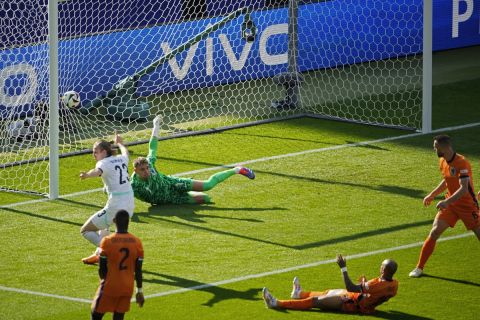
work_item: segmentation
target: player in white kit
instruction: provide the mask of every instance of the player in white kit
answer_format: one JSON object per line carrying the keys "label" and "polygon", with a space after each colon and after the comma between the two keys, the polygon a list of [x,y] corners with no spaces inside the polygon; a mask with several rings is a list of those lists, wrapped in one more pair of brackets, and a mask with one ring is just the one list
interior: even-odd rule
{"label": "player in white kit", "polygon": [[[92,215],[81,228],[80,232],[84,237],[98,248],[103,237],[109,233],[108,230],[113,223],[113,219],[119,210],[126,210],[132,218],[134,207],[134,200],[133,191],[129,179],[128,167],[129,161],[127,148],[123,144],[122,138],[116,133],[114,142],[119,146],[121,155],[114,156],[110,142],[102,140],[95,142],[93,146],[93,156],[97,162],[95,168],[88,171],[80,173],[80,179],[85,179],[101,176],[104,184],[104,188],[108,195],[108,200],[104,208]],[[97,252],[92,255],[81,260],[86,264],[91,264],[98,263],[99,258]]]}

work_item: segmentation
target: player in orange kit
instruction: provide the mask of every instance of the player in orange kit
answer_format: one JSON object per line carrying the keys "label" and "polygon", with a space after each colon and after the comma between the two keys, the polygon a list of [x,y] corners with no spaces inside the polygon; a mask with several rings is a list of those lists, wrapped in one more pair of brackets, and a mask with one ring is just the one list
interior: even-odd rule
{"label": "player in orange kit", "polygon": [[479,207],[473,187],[472,172],[470,164],[462,155],[456,153],[453,149],[450,137],[446,135],[439,135],[434,138],[433,147],[439,158],[440,169],[443,179],[435,189],[423,199],[423,204],[428,207],[436,196],[447,190],[447,193],[444,200],[439,201],[435,207],[439,210],[436,216],[430,233],[423,245],[416,268],[411,271],[409,276],[416,278],[421,276],[425,265],[428,259],[433,252],[437,240],[445,230],[449,227],[453,228],[458,220],[462,220],[466,228],[473,231],[480,241],[480,230]]}
{"label": "player in orange kit", "polygon": [[337,263],[341,269],[346,289],[336,289],[319,292],[310,291],[303,291],[296,276],[293,283],[293,290],[291,296],[292,300],[278,300],[271,295],[267,288],[263,288],[263,298],[268,308],[307,310],[314,308],[318,308],[322,310],[341,311],[347,313],[354,313],[369,314],[375,312],[375,307],[387,301],[396,295],[398,287],[398,281],[392,278],[397,269],[397,265],[395,261],[388,259],[383,262],[380,269],[380,277],[367,281],[363,276],[361,283],[356,285],[351,280],[347,272],[346,259],[339,255],[337,257]]}
{"label": "player in orange kit", "polygon": [[137,286],[136,302],[139,306],[143,306],[144,300],[142,288],[142,264],[144,255],[142,243],[138,238],[128,232],[129,214],[126,210],[121,210],[116,213],[114,220],[116,227],[116,232],[102,239],[100,246],[100,251],[99,274],[101,281],[95,297],[92,303],[92,307],[91,320],[101,320],[106,312],[113,312],[113,320],[123,320],[125,314],[130,308],[130,302],[133,292],[135,278]]}

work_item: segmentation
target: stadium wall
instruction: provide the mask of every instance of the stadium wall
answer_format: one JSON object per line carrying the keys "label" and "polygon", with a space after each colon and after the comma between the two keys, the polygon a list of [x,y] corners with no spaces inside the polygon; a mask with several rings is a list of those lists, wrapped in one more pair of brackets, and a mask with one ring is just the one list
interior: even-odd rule
{"label": "stadium wall", "polygon": [[[389,1],[359,0],[353,6],[351,2],[337,1],[304,4],[299,7],[299,43],[303,43],[299,53],[299,67],[301,72],[387,58],[393,56],[405,56],[421,52],[422,44],[422,0],[393,0]],[[158,10],[155,16],[144,16],[134,10],[125,19],[111,22],[107,28],[100,25],[71,22],[84,29],[69,29],[69,33],[63,33],[59,46],[60,79],[79,79],[75,83],[78,87],[60,87],[59,91],[75,90],[81,91],[83,104],[100,94],[107,93],[117,81],[140,70],[160,58],[168,48],[173,49],[184,39],[193,37],[191,30],[201,30],[221,19],[217,17],[181,22],[182,10],[178,7],[178,16],[162,16],[164,10]],[[144,96],[268,77],[287,71],[288,13],[286,8],[255,10],[252,15],[258,29],[257,40],[250,46],[240,37],[239,26],[241,17],[211,35],[213,43],[204,40],[194,47],[159,67],[153,73],[142,78],[137,93]],[[0,51],[0,117],[21,117],[32,112],[32,103],[39,95],[46,96],[49,78],[45,76],[48,51],[41,32],[37,39],[16,38],[12,40],[2,33],[2,40],[9,46]],[[480,44],[480,0],[436,0],[433,9],[433,50],[437,51]],[[381,7],[385,5],[398,7],[401,15],[410,15],[415,23],[406,24],[400,29],[402,34],[388,35],[375,32],[380,25],[397,21],[403,23],[396,15],[388,16]],[[102,45],[89,53],[89,59],[75,59],[75,48],[89,48],[100,33],[102,37]],[[173,0],[139,0],[142,4],[161,5],[171,8],[181,2]],[[366,36],[364,40],[340,43],[339,40],[359,32]],[[355,17],[349,25],[341,25],[334,12]],[[323,38],[307,37],[309,28],[324,29]],[[97,2],[106,0],[97,0],[95,8],[88,8],[90,16],[103,14]],[[362,18],[362,10],[378,13],[370,19]],[[321,52],[330,45],[344,48],[333,52]],[[143,59],[136,59],[134,64],[128,63],[130,55],[141,55]],[[251,1],[253,8],[262,9],[264,2]],[[132,21],[136,21],[139,29],[124,31],[125,26],[132,27]],[[60,19],[68,19],[67,12],[80,10],[73,7],[63,13]],[[75,6],[75,1],[64,1],[61,5]],[[215,7],[210,4],[208,14],[216,14]],[[174,39],[165,39],[173,32],[178,33]],[[323,16],[321,26],[315,17]],[[190,63],[186,63],[188,55],[194,56]],[[21,44],[39,42],[33,46]],[[243,54],[247,57],[244,61],[239,58]],[[152,48],[151,43],[162,44]],[[76,61],[73,67],[69,61]],[[229,38],[231,34],[239,36]],[[86,55],[79,51],[77,55]],[[114,62],[111,56],[117,56]]]}

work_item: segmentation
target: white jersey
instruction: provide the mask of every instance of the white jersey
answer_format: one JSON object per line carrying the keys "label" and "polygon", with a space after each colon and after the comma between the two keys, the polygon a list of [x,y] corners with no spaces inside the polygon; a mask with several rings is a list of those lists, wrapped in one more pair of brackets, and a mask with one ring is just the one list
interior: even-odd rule
{"label": "white jersey", "polygon": [[107,157],[101,160],[96,163],[96,169],[100,169],[102,172],[101,176],[108,194],[111,195],[119,194],[129,192],[133,192],[131,185],[129,181],[128,164],[129,160],[127,156],[120,155],[118,156],[113,156]]}

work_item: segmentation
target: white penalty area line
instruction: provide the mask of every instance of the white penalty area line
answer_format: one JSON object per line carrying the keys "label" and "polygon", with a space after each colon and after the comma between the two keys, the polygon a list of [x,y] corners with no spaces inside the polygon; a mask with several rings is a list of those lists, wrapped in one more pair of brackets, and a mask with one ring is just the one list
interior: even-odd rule
{"label": "white penalty area line", "polygon": [[[284,154],[273,156],[254,159],[226,165],[204,168],[196,170],[173,174],[172,175],[180,177],[185,176],[228,168],[256,163],[309,154],[337,150],[345,148],[363,146],[398,140],[420,136],[424,135],[457,130],[475,127],[480,125],[480,122],[432,130],[430,133],[423,133],[421,132],[396,136],[367,141],[344,144],[328,147],[306,150],[298,152]],[[38,199],[21,202],[0,206],[0,209],[5,208],[5,209],[20,206],[50,201],[53,199],[48,199]],[[102,188],[99,188],[63,195],[59,197],[60,199],[69,198],[102,191]]]}
{"label": "white penalty area line", "polygon": [[77,298],[59,295],[39,292],[28,290],[21,289],[2,286],[0,286],[0,291],[7,291],[32,295],[47,297],[77,302],[87,303],[91,303],[92,301],[87,299]]}
{"label": "white penalty area line", "polygon": [[[329,259],[287,268],[275,270],[267,272],[249,275],[231,279],[191,287],[178,289],[145,296],[145,298],[150,298],[166,296],[190,291],[203,289],[211,287],[215,287],[227,284],[258,278],[285,273],[302,269],[309,268],[336,262],[336,259]],[[410,244],[367,252],[346,256],[346,259],[351,260],[389,252],[401,250],[422,246],[424,242],[416,242]],[[441,238],[436,242],[440,242],[473,236],[475,233],[465,233],[448,237]]]}
{"label": "white penalty area line", "polygon": [[[230,279],[184,288],[161,292],[144,296],[147,299],[166,296],[213,287],[216,287],[237,282],[285,273],[302,269],[320,266],[328,264],[335,263],[337,259],[329,259],[310,263],[261,273],[248,275]],[[93,300],[72,297],[46,293],[3,286],[0,286],[0,291],[5,291],[24,294],[33,295],[77,302],[86,303],[90,304]],[[345,256],[349,260],[356,259],[380,254],[417,247],[422,246],[424,242],[416,242],[414,243],[367,252]],[[472,232],[441,238],[437,242],[441,242],[473,236]]]}

